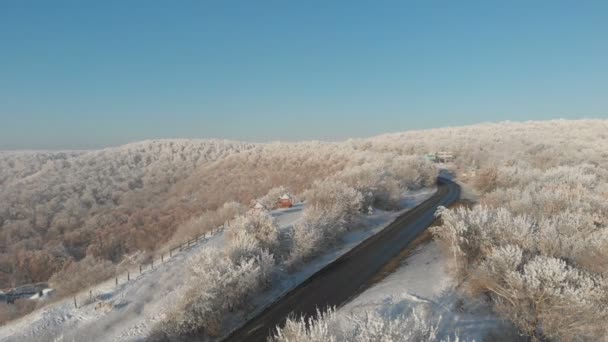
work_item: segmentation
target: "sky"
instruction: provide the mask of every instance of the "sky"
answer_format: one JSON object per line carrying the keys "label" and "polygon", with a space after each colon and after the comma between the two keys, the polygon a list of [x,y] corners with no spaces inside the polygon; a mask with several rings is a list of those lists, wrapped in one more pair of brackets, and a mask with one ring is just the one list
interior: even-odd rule
{"label": "sky", "polygon": [[319,139],[336,140],[407,130],[463,125],[481,122],[589,118],[608,118],[608,1],[354,1],[202,1],[110,1],[61,1],[1,0],[0,5],[0,149],[83,149],[117,145],[138,140],[162,138],[221,138],[254,141]]}

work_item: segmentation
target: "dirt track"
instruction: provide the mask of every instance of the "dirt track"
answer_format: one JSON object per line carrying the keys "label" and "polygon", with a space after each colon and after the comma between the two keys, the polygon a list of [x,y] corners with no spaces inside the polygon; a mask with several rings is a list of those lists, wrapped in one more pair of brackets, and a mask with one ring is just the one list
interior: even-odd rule
{"label": "dirt track", "polygon": [[316,315],[317,308],[323,309],[329,306],[339,306],[347,302],[367,287],[375,276],[390,259],[401,251],[434,221],[434,214],[438,206],[448,206],[458,200],[460,193],[460,186],[446,179],[438,179],[438,193],[415,208],[402,215],[382,231],[366,240],[332,263],[328,265],[274,303],[261,313],[230,334],[224,341],[265,341],[277,325],[281,325],[289,315],[300,316],[304,315],[308,317]]}

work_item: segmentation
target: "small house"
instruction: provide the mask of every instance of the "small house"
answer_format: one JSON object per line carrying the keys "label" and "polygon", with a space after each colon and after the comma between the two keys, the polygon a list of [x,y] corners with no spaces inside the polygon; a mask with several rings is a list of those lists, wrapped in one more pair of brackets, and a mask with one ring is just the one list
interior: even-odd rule
{"label": "small house", "polygon": [[254,202],[256,203],[249,209],[249,212],[254,213],[260,212],[264,212],[267,211],[266,207],[262,204],[258,202]]}
{"label": "small house", "polygon": [[446,163],[453,162],[454,158],[452,152],[446,151],[440,151],[442,152],[437,152],[437,158],[439,162]]}
{"label": "small house", "polygon": [[291,208],[293,205],[293,199],[287,194],[285,194],[278,198],[277,205],[278,208]]}

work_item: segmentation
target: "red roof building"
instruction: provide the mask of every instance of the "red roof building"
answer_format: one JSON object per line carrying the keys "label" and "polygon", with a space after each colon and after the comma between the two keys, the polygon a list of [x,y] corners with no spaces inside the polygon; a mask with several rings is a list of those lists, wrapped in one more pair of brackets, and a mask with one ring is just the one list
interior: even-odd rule
{"label": "red roof building", "polygon": [[287,194],[285,194],[279,198],[277,203],[277,207],[280,208],[290,208],[293,206],[293,202],[292,197]]}

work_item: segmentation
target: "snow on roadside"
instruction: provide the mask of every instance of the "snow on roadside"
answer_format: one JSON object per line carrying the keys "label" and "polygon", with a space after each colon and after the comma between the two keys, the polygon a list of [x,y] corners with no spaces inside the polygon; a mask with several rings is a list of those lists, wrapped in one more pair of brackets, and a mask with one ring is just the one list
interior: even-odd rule
{"label": "snow on roadside", "polygon": [[413,254],[407,257],[393,273],[337,310],[337,314],[342,325],[351,326],[353,316],[357,317],[368,311],[378,311],[384,318],[391,319],[402,314],[407,315],[412,308],[430,310],[437,316],[441,316],[439,327],[439,336],[450,336],[457,332],[461,339],[468,341],[479,341],[496,340],[498,336],[507,340],[517,340],[517,331],[494,314],[485,302],[464,297],[458,293],[456,280],[450,274],[448,270],[449,260],[439,249],[437,242],[433,241],[416,248]]}
{"label": "snow on roadside", "polygon": [[[163,319],[167,311],[176,304],[182,292],[186,289],[184,273],[187,267],[187,259],[209,247],[222,247],[225,235],[221,232],[204,241],[200,242],[140,275],[132,272],[131,281],[120,283],[117,287],[113,279],[94,287],[93,292],[98,299],[88,304],[80,303],[78,308],[74,307],[73,298],[67,298],[49,305],[7,325],[0,327],[0,341],[143,341],[155,323]],[[255,298],[253,304],[257,313],[322,268],[350,250],[364,240],[380,231],[397,217],[434,194],[436,188],[429,188],[404,194],[401,203],[405,208],[398,212],[375,210],[373,214],[364,216],[363,228],[348,232],[343,238],[342,243],[313,260],[300,270],[290,274],[283,270],[279,271],[271,288]],[[300,218],[304,208],[304,204],[297,204],[292,208],[275,210],[271,213],[282,231],[288,230]],[[236,328],[248,318],[241,313],[236,313],[230,320],[229,328]],[[88,297],[88,290],[78,295],[79,303]]]}

